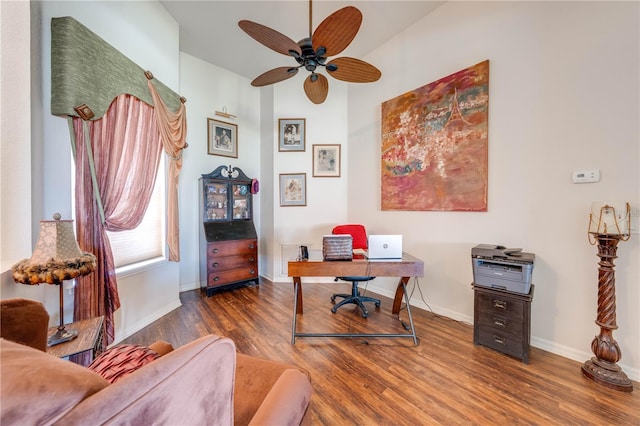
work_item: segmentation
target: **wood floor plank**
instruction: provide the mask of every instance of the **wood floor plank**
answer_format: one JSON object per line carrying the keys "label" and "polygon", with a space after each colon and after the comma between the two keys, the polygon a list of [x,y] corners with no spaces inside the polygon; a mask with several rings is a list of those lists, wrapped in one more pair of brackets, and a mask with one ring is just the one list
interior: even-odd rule
{"label": "wood floor plank", "polygon": [[[291,363],[310,371],[314,392],[310,406],[312,423],[318,425],[504,425],[640,425],[640,385],[634,381],[634,393],[619,392],[602,386],[582,376],[579,363],[536,348],[531,348],[530,365],[484,347],[473,345],[473,330],[471,326],[413,307],[412,312],[419,340],[417,347],[411,338],[352,338],[300,337],[291,345],[291,318],[293,311],[293,290],[291,284],[274,284],[262,279],[261,284],[219,293],[209,298],[198,290],[181,293],[182,306],[127,339],[125,343],[147,344],[163,339],[177,347],[210,333],[233,338],[239,353]],[[383,296],[381,309],[369,308],[369,318],[363,319],[352,305],[331,313],[331,293],[349,291],[349,285],[304,283],[305,314],[298,316],[298,332],[383,333],[407,333],[401,323],[391,312],[392,300]],[[399,316],[408,324],[407,311],[403,310]]]}

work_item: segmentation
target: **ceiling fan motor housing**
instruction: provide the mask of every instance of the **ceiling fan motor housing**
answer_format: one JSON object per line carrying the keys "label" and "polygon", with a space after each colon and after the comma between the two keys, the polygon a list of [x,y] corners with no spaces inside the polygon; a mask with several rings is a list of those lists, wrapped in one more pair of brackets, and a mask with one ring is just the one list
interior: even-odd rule
{"label": "ceiling fan motor housing", "polygon": [[298,44],[301,53],[291,50],[289,51],[299,64],[304,67],[307,71],[314,72],[318,66],[323,66],[327,58],[323,56],[326,51],[325,47],[321,46],[316,50],[313,49],[312,39],[308,37],[299,41]]}

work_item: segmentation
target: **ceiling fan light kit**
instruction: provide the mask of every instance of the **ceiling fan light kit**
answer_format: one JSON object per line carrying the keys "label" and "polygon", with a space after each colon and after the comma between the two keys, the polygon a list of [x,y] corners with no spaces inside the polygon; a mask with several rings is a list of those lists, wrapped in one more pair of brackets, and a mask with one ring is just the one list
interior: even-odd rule
{"label": "ceiling fan light kit", "polygon": [[357,58],[343,57],[337,58],[327,62],[328,57],[341,53],[351,42],[355,37],[360,27],[362,20],[362,14],[358,9],[352,6],[348,6],[333,13],[321,22],[312,34],[312,2],[309,1],[309,37],[303,38],[297,43],[288,37],[277,31],[265,26],[248,20],[240,20],[238,26],[251,37],[265,46],[281,54],[293,57],[297,61],[298,66],[283,66],[268,71],[255,78],[251,84],[256,87],[273,84],[290,78],[296,75],[301,67],[310,72],[303,85],[305,93],[311,102],[319,104],[324,102],[328,94],[328,80],[324,75],[317,72],[319,68],[324,67],[330,76],[339,80],[347,82],[367,83],[377,81],[381,76],[381,72],[374,66]]}

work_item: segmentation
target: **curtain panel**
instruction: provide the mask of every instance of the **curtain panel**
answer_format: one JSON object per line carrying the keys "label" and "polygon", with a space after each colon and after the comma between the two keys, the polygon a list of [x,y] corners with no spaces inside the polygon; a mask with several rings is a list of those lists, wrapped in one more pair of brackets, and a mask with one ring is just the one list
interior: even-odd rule
{"label": "curtain panel", "polygon": [[[95,273],[79,279],[75,296],[74,321],[105,315],[106,345],[114,340],[113,313],[120,307],[113,258],[106,230],[113,231],[133,229],[140,223],[148,204],[155,178],[162,146],[171,160],[167,185],[168,191],[167,214],[167,241],[169,248],[169,260],[179,261],[178,178],[182,163],[182,149],[186,148],[186,101],[162,83],[140,67],[72,17],[59,17],[51,20],[51,114],[68,117],[76,165],[76,226],[80,247],[95,254],[100,264]],[[123,170],[136,173],[122,174]]]}
{"label": "curtain panel", "polygon": [[149,90],[152,96],[155,106],[154,111],[164,149],[170,159],[169,172],[167,179],[167,240],[169,251],[169,261],[180,261],[179,232],[178,195],[179,174],[182,167],[182,151],[188,146],[186,142],[187,125],[186,120],[186,109],[183,102],[175,114],[166,106],[151,80],[150,73],[147,73]]}
{"label": "curtain panel", "polygon": [[96,254],[98,261],[96,272],[79,279],[75,294],[74,319],[79,320],[105,315],[106,345],[114,340],[113,313],[120,307],[112,252],[106,231],[119,231],[133,229],[139,225],[143,218],[154,187],[162,146],[152,107],[129,95],[121,95],[114,100],[111,106],[100,120],[86,121],[79,118],[72,119],[76,168],[76,218],[79,244],[85,250]]}

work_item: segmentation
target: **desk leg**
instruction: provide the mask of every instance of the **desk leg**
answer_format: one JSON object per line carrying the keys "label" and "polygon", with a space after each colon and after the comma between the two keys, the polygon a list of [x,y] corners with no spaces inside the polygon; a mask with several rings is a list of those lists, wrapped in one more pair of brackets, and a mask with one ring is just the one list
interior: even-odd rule
{"label": "desk leg", "polygon": [[406,290],[406,286],[404,282],[401,281],[403,289],[404,295],[405,295],[407,311],[409,319],[411,331],[411,333],[415,345],[418,345],[418,341],[412,316],[409,300],[409,296]]}
{"label": "desk leg", "polygon": [[292,332],[291,345],[295,344],[296,330],[296,326],[297,314],[299,310],[302,314],[302,302],[301,281],[300,277],[293,277],[294,295],[293,311],[292,326]]}
{"label": "desk leg", "polygon": [[299,277],[293,277],[293,282],[294,286],[295,296],[294,302],[296,303],[297,309],[297,313],[302,314],[303,314],[303,300],[302,289],[301,278]]}
{"label": "desk leg", "polygon": [[392,310],[392,314],[399,314],[403,297],[405,292],[406,285],[411,277],[402,277],[398,283],[394,299]]}

